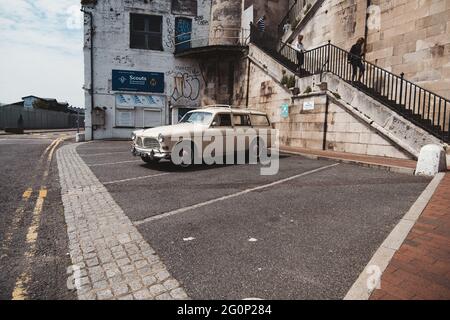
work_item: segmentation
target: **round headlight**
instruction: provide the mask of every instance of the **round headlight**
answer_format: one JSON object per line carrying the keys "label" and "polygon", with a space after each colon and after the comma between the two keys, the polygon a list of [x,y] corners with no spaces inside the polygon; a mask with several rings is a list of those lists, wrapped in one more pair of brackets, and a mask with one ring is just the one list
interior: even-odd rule
{"label": "round headlight", "polygon": [[158,137],[158,142],[160,143],[164,142],[164,136],[161,134],[159,134]]}

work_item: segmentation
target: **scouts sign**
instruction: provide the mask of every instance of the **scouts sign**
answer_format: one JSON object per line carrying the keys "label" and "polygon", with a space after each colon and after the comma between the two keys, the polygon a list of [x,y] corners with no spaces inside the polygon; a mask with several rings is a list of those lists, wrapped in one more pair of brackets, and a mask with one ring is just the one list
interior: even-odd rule
{"label": "scouts sign", "polygon": [[164,93],[164,73],[152,72],[131,71],[121,70],[112,70],[112,90],[117,91],[149,92],[158,93]]}

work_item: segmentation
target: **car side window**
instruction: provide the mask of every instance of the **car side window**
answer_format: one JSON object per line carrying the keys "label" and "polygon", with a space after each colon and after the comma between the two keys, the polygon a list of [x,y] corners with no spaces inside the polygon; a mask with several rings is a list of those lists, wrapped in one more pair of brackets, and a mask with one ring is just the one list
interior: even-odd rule
{"label": "car side window", "polygon": [[238,115],[233,115],[233,119],[235,127],[236,126],[250,126],[250,119],[248,115],[240,114],[236,114]]}
{"label": "car side window", "polygon": [[214,121],[218,124],[215,125],[218,127],[231,127],[231,118],[230,114],[217,114]]}
{"label": "car side window", "polygon": [[270,124],[268,120],[266,115],[262,115],[252,114],[251,117],[251,122],[253,126],[269,126]]}

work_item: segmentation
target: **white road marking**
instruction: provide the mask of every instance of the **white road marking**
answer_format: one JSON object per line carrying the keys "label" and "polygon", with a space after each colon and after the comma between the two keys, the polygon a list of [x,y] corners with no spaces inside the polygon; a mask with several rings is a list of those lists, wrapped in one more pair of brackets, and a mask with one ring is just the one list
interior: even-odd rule
{"label": "white road marking", "polygon": [[101,153],[92,154],[82,153],[78,154],[81,156],[92,156],[109,155],[113,155],[121,153],[130,153],[131,156],[131,152],[129,151],[117,151],[117,152]]}
{"label": "white road marking", "polygon": [[254,242],[259,241],[255,238],[249,238],[248,241],[250,242]]}
{"label": "white road marking", "polygon": [[141,225],[145,223],[157,220],[171,216],[188,211],[202,207],[214,203],[226,200],[233,198],[255,191],[271,187],[289,181],[324,170],[334,167],[339,165],[339,163],[334,164],[322,167],[299,174],[270,183],[256,187],[248,189],[232,194],[213,199],[200,203],[171,211],[150,217],[132,223],[136,226]]}
{"label": "white road marking", "polygon": [[130,160],[128,161],[112,162],[107,163],[91,164],[87,166],[91,167],[102,166],[109,165],[113,165],[127,163],[138,162],[142,162],[142,160]]}
{"label": "white road marking", "polygon": [[195,240],[195,237],[186,237],[188,238],[183,238],[183,241],[190,241]]}
{"label": "white road marking", "polygon": [[107,185],[111,184],[124,182],[136,180],[150,178],[155,177],[162,176],[170,174],[171,173],[162,173],[158,174],[150,175],[138,177],[125,179],[120,180],[116,180],[102,183],[103,185]]}

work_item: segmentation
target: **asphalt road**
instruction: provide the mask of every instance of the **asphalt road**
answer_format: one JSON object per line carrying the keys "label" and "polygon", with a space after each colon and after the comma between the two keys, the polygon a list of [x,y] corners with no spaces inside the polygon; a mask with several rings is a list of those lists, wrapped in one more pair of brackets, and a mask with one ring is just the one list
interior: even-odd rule
{"label": "asphalt road", "polygon": [[[253,297],[265,299],[339,299],[343,297],[378,247],[428,184],[429,179],[372,169],[320,160],[311,160],[296,156],[284,156],[280,161],[280,172],[273,176],[261,176],[258,165],[198,166],[188,169],[177,168],[165,161],[156,166],[145,164],[129,154],[129,142],[109,142],[87,143],[78,147],[78,152],[128,216],[137,225],[140,232],[163,260],[174,277],[182,282],[188,294],[195,299],[241,299]],[[267,184],[273,184],[265,188],[260,187]]]}
{"label": "asphalt road", "polygon": [[[58,178],[58,172],[54,155],[49,159],[50,144],[64,134],[58,133],[30,135],[8,135],[0,136],[0,161],[2,168],[0,175],[0,260],[1,267],[0,280],[0,299],[11,299],[14,292],[25,299],[75,299],[75,293],[67,289],[66,282],[67,278],[66,269],[70,264],[70,259],[67,255],[68,249],[68,242],[63,213]],[[38,200],[41,196],[43,198],[42,211]],[[47,194],[41,193],[43,189],[47,190]],[[44,173],[48,167],[48,176]],[[30,195],[23,198],[24,193]],[[38,238],[33,238],[34,233]],[[18,286],[21,281],[22,285]]]}

